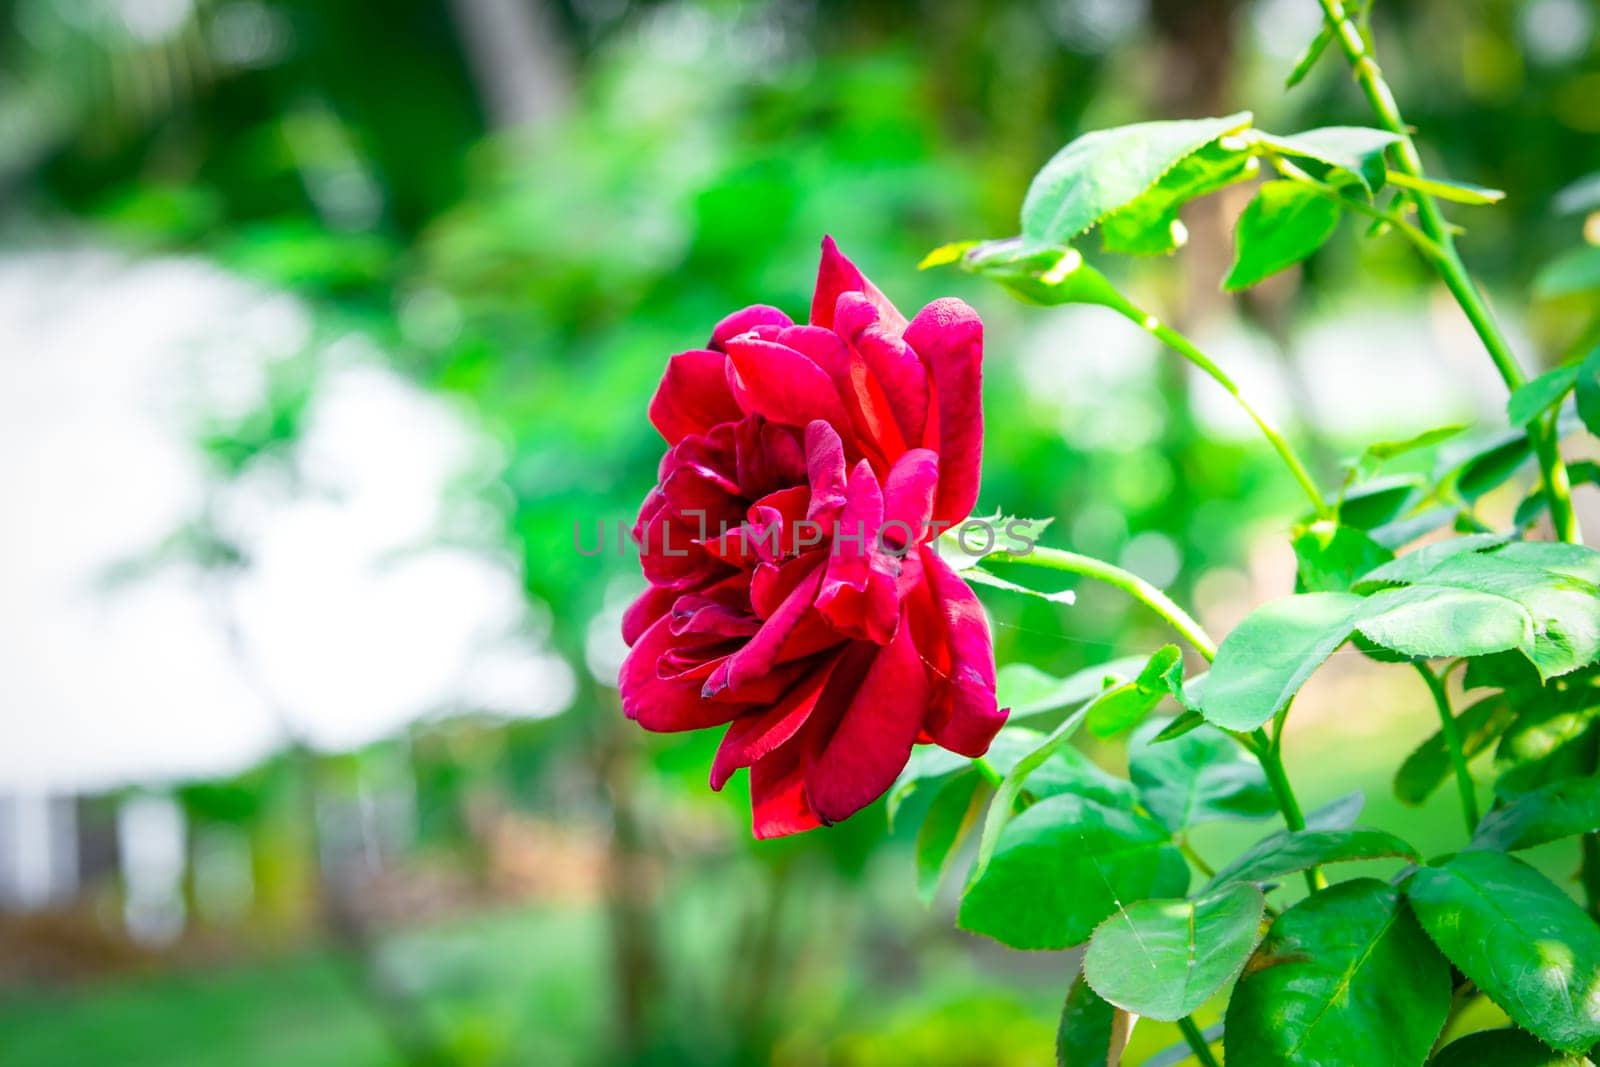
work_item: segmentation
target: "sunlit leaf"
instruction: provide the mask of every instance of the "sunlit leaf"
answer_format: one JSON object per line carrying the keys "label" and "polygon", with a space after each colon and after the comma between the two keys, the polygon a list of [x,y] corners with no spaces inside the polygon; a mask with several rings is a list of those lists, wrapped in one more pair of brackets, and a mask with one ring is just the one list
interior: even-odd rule
{"label": "sunlit leaf", "polygon": [[1555,1048],[1579,1053],[1600,1040],[1600,928],[1561,890],[1528,865],[1497,851],[1463,851],[1439,866],[1418,869],[1405,881],[1405,892],[1419,922],[1444,954],[1515,1022]]}
{"label": "sunlit leaf", "polygon": [[1280,1067],[1284,1064],[1348,1064],[1420,1067],[1445,1022],[1452,996],[1449,969],[1392,887],[1370,878],[1342,882],[1303,900],[1278,917],[1235,988],[1226,1015],[1225,1056],[1228,1067]]}
{"label": "sunlit leaf", "polygon": [[1253,730],[1281,711],[1321,663],[1346,640],[1364,602],[1361,597],[1339,593],[1308,593],[1268,603],[1249,614],[1220,644],[1200,706],[1207,720],[1230,730]]}
{"label": "sunlit leaf", "polygon": [[1578,778],[1553,782],[1510,801],[1486,814],[1474,834],[1470,847],[1507,851],[1517,851],[1564,838],[1600,829],[1600,778]]}
{"label": "sunlit leaf", "polygon": [[1264,184],[1242,214],[1235,229],[1235,260],[1224,282],[1225,290],[1234,291],[1252,286],[1270,275],[1300,262],[1321,247],[1337,228],[1341,210],[1337,204],[1308,185],[1290,181],[1273,181]]}
{"label": "sunlit leaf", "polygon": [[1083,703],[1104,690],[1132,679],[1147,665],[1143,657],[1123,657],[1058,679],[1027,663],[1008,663],[998,670],[996,682],[997,704],[1011,709],[1011,721]]}
{"label": "sunlit leaf", "polygon": [[1310,868],[1329,864],[1383,858],[1402,858],[1416,863],[1419,857],[1408,843],[1385,831],[1368,828],[1310,829],[1299,831],[1279,831],[1258,842],[1216,873],[1208,884],[1218,886],[1233,882],[1266,883]]}
{"label": "sunlit leaf", "polygon": [[1022,207],[1022,233],[1035,244],[1066,245],[1156,185],[1186,157],[1232,133],[1248,128],[1252,117],[1246,112],[1219,118],[1150,122],[1090,132],[1077,138],[1055,155],[1033,178]]}
{"label": "sunlit leaf", "polygon": [[1084,958],[1084,977],[1103,999],[1134,1014],[1169,1022],[1187,1016],[1236,978],[1259,939],[1265,899],[1255,886],[1235,884],[1192,900],[1148,900],[1130,903],[1116,912],[1095,930]]}
{"label": "sunlit leaf", "polygon": [[1575,362],[1549,371],[1523,384],[1512,393],[1507,404],[1508,419],[1512,426],[1524,427],[1560,403],[1576,384],[1580,363]]}
{"label": "sunlit leaf", "polygon": [[1297,562],[1297,592],[1347,592],[1361,576],[1393,559],[1394,553],[1378,543],[1364,531],[1323,520],[1297,530],[1292,543]]}
{"label": "sunlit leaf", "polygon": [[1301,52],[1285,82],[1285,89],[1291,89],[1301,83],[1313,68],[1334,37],[1333,28],[1324,21],[1322,28]]}
{"label": "sunlit leaf", "polygon": [[1183,894],[1190,875],[1186,861],[1159,823],[1130,812],[1109,808],[1071,794],[1063,794],[1038,802],[1006,824],[989,864],[978,869],[962,900],[957,922],[964,929],[991,937],[1016,949],[1064,948],[1083,943],[1124,902]]}
{"label": "sunlit leaf", "polygon": [[1265,818],[1277,813],[1274,798],[1260,764],[1233,739],[1215,728],[1192,731],[1174,740],[1158,744],[1153,741],[1163,723],[1148,723],[1135,732],[1129,744],[1129,774],[1150,814],[1175,832],[1206,822],[1232,818]]}
{"label": "sunlit leaf", "polygon": [[1385,149],[1400,140],[1398,135],[1382,130],[1364,127],[1336,126],[1314,129],[1290,136],[1257,135],[1257,139],[1269,147],[1277,156],[1285,157],[1299,169],[1318,181],[1334,187],[1355,186],[1367,197],[1381,188],[1386,179]]}

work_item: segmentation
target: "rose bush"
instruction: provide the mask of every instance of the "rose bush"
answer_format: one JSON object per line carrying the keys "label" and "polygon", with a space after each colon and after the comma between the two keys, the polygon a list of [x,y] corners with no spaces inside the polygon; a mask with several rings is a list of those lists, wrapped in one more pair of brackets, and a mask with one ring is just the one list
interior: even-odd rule
{"label": "rose bush", "polygon": [[749,767],[754,831],[759,838],[795,833],[846,818],[882,795],[905,767],[915,743],[932,743],[970,757],[982,756],[1007,716],[996,704],[993,651],[985,617],[971,589],[934,549],[935,533],[968,517],[980,481],[982,323],[959,299],[935,300],[909,321],[825,238],[809,324],[797,325],[780,309],[759,304],[731,314],[715,327],[707,347],[673,355],[650,407],[650,418],[669,446],[633,529],[649,587],[624,614],[624,637],[631,647],[619,676],[623,710],[648,730],[675,731],[728,726],[710,775],[719,790],[738,768]]}

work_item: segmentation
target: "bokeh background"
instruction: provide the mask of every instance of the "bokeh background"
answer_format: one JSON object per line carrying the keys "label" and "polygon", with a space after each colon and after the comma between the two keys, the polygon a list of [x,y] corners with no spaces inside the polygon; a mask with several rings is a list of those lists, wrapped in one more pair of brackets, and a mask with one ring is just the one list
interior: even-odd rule
{"label": "bokeh background", "polygon": [[[1095,126],[1252,108],[1269,130],[1368,121],[1341,65],[1329,61],[1288,95],[1281,83],[1320,22],[1313,0],[783,0],[749,5],[713,0],[2,0],[0,75],[0,1065],[1035,1064],[1047,1062],[1072,956],[1012,953],[953,930],[953,885],[928,909],[914,895],[908,817],[891,832],[880,804],[842,826],[782,842],[751,843],[742,780],[719,796],[704,785],[716,737],[642,735],[617,710],[618,612],[641,583],[626,551],[577,552],[633,515],[662,449],[643,412],[667,354],[699,345],[722,313],[754,301],[805,309],[821,234],[830,233],[904,307],[955,292],[988,321],[985,509],[1057,518],[1046,541],[1112,559],[1168,588],[1220,633],[1257,601],[1290,592],[1296,491],[1227,400],[1109,312],[1026,308],[973,278],[914,266],[936,244],[1011,234],[1027,179],[1066,139]],[[1496,417],[1505,397],[1464,320],[1404,247],[1348,229],[1308,265],[1236,300],[1220,295],[1241,189],[1194,206],[1182,254],[1115,268],[1144,301],[1189,330],[1301,439],[1325,479],[1370,439]],[[1508,191],[1499,207],[1460,209],[1465,248],[1530,365],[1554,362],[1585,325],[1584,299],[1533,301],[1526,279],[1581,238],[1581,221],[1552,209],[1557,189],[1600,166],[1600,12],[1590,0],[1378,0],[1380,55],[1435,171]],[[1402,812],[1382,777],[1433,716],[1417,680],[1342,654],[1306,691],[1288,738],[1289,761],[1309,805],[1365,787],[1371,816],[1441,850],[1456,830],[1450,801]],[[1155,647],[1163,634],[1114,595],[1084,587],[1074,607],[989,595],[1000,658],[1062,672]],[[1509,516],[1515,486],[1484,503]],[[1600,525],[1592,486],[1578,504]]]}

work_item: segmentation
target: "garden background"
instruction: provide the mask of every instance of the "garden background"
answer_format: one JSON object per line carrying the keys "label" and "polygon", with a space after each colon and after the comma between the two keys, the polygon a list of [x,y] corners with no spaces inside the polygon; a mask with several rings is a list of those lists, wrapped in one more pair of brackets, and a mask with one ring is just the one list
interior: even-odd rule
{"label": "garden background", "polygon": [[[1272,130],[1366,121],[1342,64],[1326,63],[1287,96],[1280,87],[1322,17],[1313,0],[1119,0],[727,3],[517,0],[2,0],[0,11],[0,987],[0,1064],[1034,1064],[1047,1062],[1073,956],[1014,953],[951,928],[956,886],[918,903],[907,826],[892,831],[879,804],[843,825],[781,842],[751,843],[743,788],[705,789],[715,735],[643,736],[617,709],[618,617],[640,580],[615,538],[651,484],[661,444],[643,414],[667,354],[699,345],[723,313],[753,301],[804,310],[825,232],[905,308],[949,292],[973,303],[988,324],[984,510],[1056,518],[1046,542],[1111,559],[1170,591],[1216,634],[1293,584],[1296,492],[1227,397],[1103,308],[1032,309],[965,274],[915,269],[933,246],[1013,229],[1023,188],[1053,151],[1082,130],[1151,118],[1225,114],[1253,101]],[[1497,418],[1505,396],[1465,319],[1405,247],[1344,230],[1308,264],[1236,299],[1219,291],[1247,185],[1190,206],[1184,251],[1134,265],[1126,284],[1197,339],[1300,441],[1325,481],[1372,439]],[[1463,251],[1525,355],[1551,365],[1585,320],[1593,295],[1543,299],[1514,282],[1585,238],[1556,192],[1600,166],[1600,13],[1589,0],[1379,0],[1375,16],[1384,66],[1436,172],[1506,190],[1501,206],[1461,209]],[[1404,825],[1425,854],[1456,829],[1449,790],[1403,813],[1382,770],[1436,726],[1422,682],[1343,652],[1300,698],[1285,752],[1308,808],[1360,787],[1374,822]],[[999,658],[1063,674],[1163,640],[1158,623],[1107,590],[1085,587],[1070,608],[986,590]],[[1590,529],[1600,528],[1600,493],[1585,485],[1574,498]],[[1511,485],[1482,503],[1504,525],[1520,496]],[[1155,1024],[1135,1033],[1146,1052],[1175,1039]]]}

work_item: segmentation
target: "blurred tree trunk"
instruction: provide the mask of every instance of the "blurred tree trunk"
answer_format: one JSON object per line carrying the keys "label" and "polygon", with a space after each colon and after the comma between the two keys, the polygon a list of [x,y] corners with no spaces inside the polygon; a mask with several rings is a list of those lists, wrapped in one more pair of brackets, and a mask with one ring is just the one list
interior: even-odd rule
{"label": "blurred tree trunk", "polygon": [[563,40],[559,39],[555,14],[540,0],[451,0],[451,7],[485,110],[493,126],[539,128],[560,117],[568,109],[573,93],[573,71]]}

